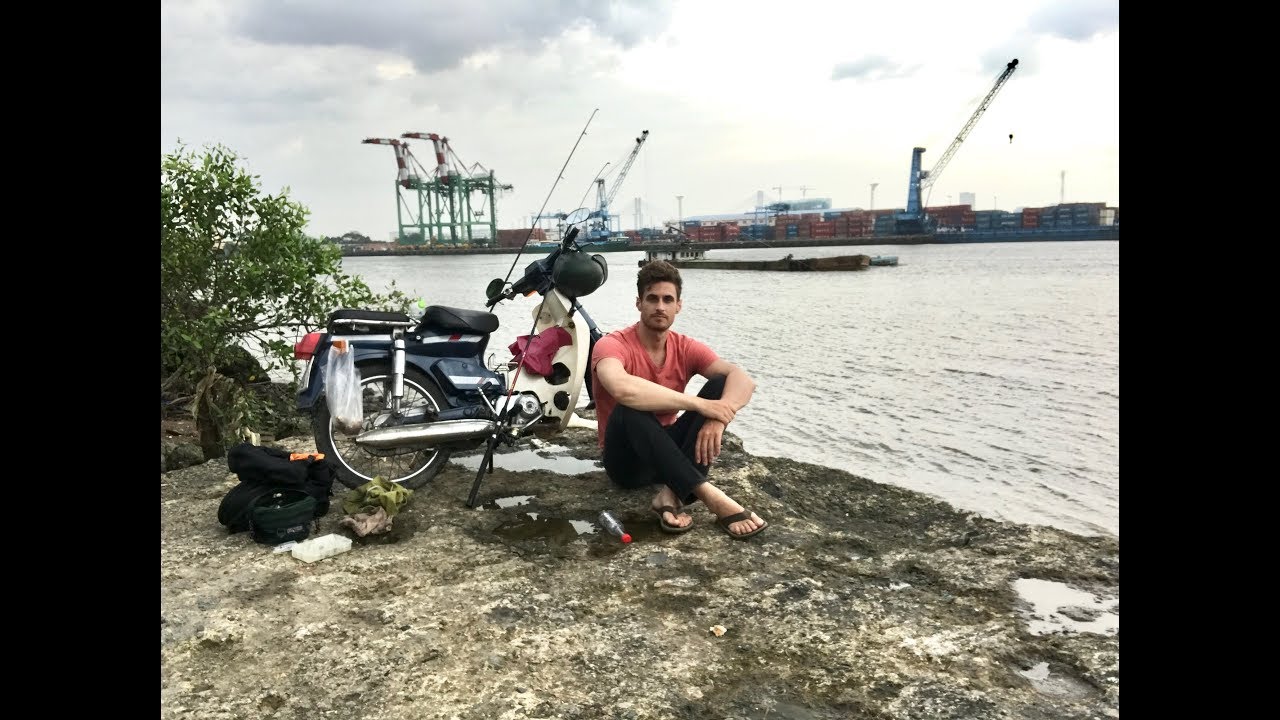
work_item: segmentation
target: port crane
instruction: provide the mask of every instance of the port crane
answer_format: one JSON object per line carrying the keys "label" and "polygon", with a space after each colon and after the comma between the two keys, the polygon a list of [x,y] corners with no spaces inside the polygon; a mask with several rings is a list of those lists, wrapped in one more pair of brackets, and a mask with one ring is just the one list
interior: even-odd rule
{"label": "port crane", "polygon": [[649,134],[649,130],[643,130],[641,135],[635,139],[635,144],[606,194],[605,189],[605,178],[597,178],[595,182],[597,187],[597,209],[589,213],[585,240],[590,241],[608,240],[613,231],[611,221],[618,216],[610,216],[609,207],[616,195]]}
{"label": "port crane", "polygon": [[993,86],[933,168],[929,170],[921,170],[921,158],[926,149],[922,147],[913,148],[906,212],[896,214],[896,234],[919,234],[931,232],[929,219],[925,215],[921,197],[922,191],[930,187],[936,180],[999,91],[1016,69],[1019,62],[1016,58],[1007,63],[1005,70],[998,76]]}

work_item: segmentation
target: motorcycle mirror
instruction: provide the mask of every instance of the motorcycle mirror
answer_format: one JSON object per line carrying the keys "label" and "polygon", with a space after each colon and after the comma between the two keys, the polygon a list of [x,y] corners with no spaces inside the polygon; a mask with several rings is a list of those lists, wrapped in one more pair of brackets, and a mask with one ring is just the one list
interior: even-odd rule
{"label": "motorcycle mirror", "polygon": [[505,283],[504,283],[502,279],[495,278],[487,285],[486,292],[486,297],[491,300],[501,295]]}
{"label": "motorcycle mirror", "polygon": [[565,223],[570,225],[583,222],[589,217],[591,211],[587,208],[580,208],[573,211],[566,216]]}

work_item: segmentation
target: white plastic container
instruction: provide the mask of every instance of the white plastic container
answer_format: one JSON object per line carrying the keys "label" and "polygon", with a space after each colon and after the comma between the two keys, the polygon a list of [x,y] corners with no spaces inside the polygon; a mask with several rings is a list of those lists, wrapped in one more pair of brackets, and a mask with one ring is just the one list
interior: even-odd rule
{"label": "white plastic container", "polygon": [[308,539],[296,545],[291,549],[291,553],[294,558],[310,563],[340,554],[351,549],[353,540],[337,534],[327,534],[322,536]]}

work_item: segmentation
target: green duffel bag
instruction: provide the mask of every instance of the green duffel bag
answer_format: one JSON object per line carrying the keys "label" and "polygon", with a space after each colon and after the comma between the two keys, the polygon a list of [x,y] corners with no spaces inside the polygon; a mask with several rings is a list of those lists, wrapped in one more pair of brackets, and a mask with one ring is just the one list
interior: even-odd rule
{"label": "green duffel bag", "polygon": [[304,491],[292,489],[280,489],[266,494],[255,501],[251,511],[251,527],[253,539],[258,543],[276,545],[291,541],[300,541],[306,539],[311,531],[317,504],[316,498]]}

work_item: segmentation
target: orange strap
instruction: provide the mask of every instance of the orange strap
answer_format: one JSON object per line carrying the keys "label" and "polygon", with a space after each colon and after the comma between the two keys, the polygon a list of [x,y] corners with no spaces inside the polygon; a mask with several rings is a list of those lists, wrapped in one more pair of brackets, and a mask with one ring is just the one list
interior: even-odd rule
{"label": "orange strap", "polygon": [[307,459],[324,460],[325,454],[316,452],[318,453],[290,453],[290,461],[307,460]]}

